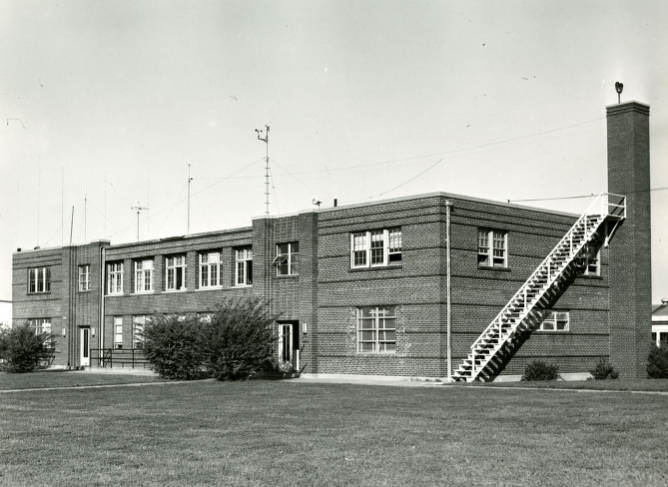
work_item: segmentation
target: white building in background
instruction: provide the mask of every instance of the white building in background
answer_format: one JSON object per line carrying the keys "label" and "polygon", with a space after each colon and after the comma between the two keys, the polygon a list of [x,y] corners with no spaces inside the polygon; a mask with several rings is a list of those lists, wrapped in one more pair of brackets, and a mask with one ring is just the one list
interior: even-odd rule
{"label": "white building in background", "polygon": [[6,300],[0,299],[0,329],[8,328],[11,327],[12,319],[12,300]]}
{"label": "white building in background", "polygon": [[652,341],[658,346],[668,346],[668,299],[662,299],[660,304],[656,304],[652,306]]}

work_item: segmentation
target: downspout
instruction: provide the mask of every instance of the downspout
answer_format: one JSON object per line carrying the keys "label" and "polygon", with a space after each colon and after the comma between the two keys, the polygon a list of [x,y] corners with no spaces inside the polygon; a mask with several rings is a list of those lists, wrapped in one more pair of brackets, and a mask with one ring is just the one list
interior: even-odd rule
{"label": "downspout", "polygon": [[101,249],[100,272],[100,288],[100,315],[99,330],[100,350],[98,353],[98,361],[100,358],[100,354],[103,354],[105,332],[104,328],[105,322],[104,323],[105,291],[104,287],[105,279],[104,273],[105,265],[106,254],[106,250],[103,246]]}
{"label": "downspout", "polygon": [[448,380],[452,380],[451,325],[451,244],[450,225],[451,209],[452,203],[446,199],[445,205],[446,207],[446,346],[447,368],[447,376]]}

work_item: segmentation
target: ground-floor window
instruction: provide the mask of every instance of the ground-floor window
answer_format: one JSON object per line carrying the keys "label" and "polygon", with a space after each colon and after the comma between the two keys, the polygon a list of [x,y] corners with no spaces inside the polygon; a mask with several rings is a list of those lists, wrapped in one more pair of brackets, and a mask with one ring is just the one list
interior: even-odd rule
{"label": "ground-floor window", "polygon": [[123,349],[123,321],[122,317],[113,317],[114,343],[114,349]]}
{"label": "ground-floor window", "polygon": [[546,310],[544,316],[543,321],[538,329],[541,331],[569,331],[570,315],[569,311],[562,311]]}
{"label": "ground-floor window", "polygon": [[150,317],[143,315],[139,315],[137,316],[133,316],[132,320],[133,326],[132,330],[133,332],[133,348],[138,349],[144,349],[144,328]]}
{"label": "ground-floor window", "polygon": [[386,307],[376,306],[374,307],[363,307],[357,308],[357,332],[358,352],[373,353],[392,353],[396,351],[396,319],[394,307]]}

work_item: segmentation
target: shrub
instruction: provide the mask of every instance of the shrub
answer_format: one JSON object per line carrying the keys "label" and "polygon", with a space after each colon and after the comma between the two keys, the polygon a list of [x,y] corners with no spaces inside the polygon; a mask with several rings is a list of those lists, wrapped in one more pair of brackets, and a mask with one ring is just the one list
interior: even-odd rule
{"label": "shrub", "polygon": [[272,369],[275,365],[273,359],[273,336],[272,327],[275,317],[270,315],[269,308],[266,302],[260,298],[253,297],[239,300],[227,299],[221,304],[205,329],[203,345],[206,366],[211,372],[213,376],[220,380],[235,380],[252,378],[262,371]]}
{"label": "shrub", "polygon": [[594,369],[590,370],[592,377],[597,380],[614,379],[618,379],[619,374],[609,362],[605,358],[601,358]]}
{"label": "shrub", "polygon": [[160,317],[147,324],[143,332],[144,342],[144,354],[155,370],[161,377],[173,379],[189,380],[201,378],[207,375],[203,367],[204,356],[202,352],[202,325],[196,317],[187,317],[184,321],[180,321],[175,317]]}
{"label": "shrub", "polygon": [[38,368],[47,366],[52,363],[54,355],[54,349],[52,345],[54,337],[48,333],[36,334],[34,329],[26,323],[7,330],[0,331],[0,361],[2,368],[8,372],[18,373],[31,372]]}
{"label": "shrub", "polygon": [[648,377],[653,378],[668,378],[668,347],[664,347],[660,348],[655,345],[651,345],[648,357],[647,370]]}
{"label": "shrub", "polygon": [[553,380],[557,379],[559,377],[558,372],[558,366],[537,360],[526,365],[521,381],[530,381]]}

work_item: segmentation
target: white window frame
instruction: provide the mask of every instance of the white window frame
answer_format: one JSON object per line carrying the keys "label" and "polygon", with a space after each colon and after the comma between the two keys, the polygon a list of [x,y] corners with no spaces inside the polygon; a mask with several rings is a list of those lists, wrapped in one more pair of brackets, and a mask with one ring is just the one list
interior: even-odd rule
{"label": "white window frame", "polygon": [[601,276],[601,253],[600,248],[597,253],[593,257],[586,256],[584,260],[584,269],[581,275],[588,276]]}
{"label": "white window frame", "polygon": [[[298,275],[299,247],[299,242],[286,242],[284,243],[276,244],[276,256],[274,260],[274,264],[276,268],[276,276],[294,276]],[[283,272],[285,270],[288,272]]]}
{"label": "white window frame", "polygon": [[[508,268],[508,256],[509,252],[508,245],[508,231],[483,228],[478,228],[477,252],[478,266],[485,267]],[[495,243],[499,241],[499,237],[501,237],[503,256],[503,260],[499,262],[499,257],[495,256],[494,251],[497,250]]]}
{"label": "white window frame", "polygon": [[134,293],[139,294],[153,292],[154,259],[143,259],[134,261]]}
{"label": "white window frame", "polygon": [[[201,289],[214,289],[222,287],[222,278],[221,274],[222,270],[222,253],[219,251],[208,251],[199,253],[199,279],[198,287]],[[215,282],[211,277],[215,271],[216,278]]]}
{"label": "white window frame", "polygon": [[46,333],[51,334],[52,330],[52,324],[50,318],[34,318],[29,320],[29,326],[34,329],[36,335],[41,335],[39,334]]}
{"label": "white window frame", "polygon": [[117,262],[113,262],[107,263],[107,295],[123,295],[123,264],[122,260]]}
{"label": "white window frame", "polygon": [[119,316],[115,316],[113,319],[113,331],[114,337],[113,341],[114,349],[123,349],[123,318]]}
{"label": "white window frame", "polygon": [[[180,254],[165,257],[165,290],[169,292],[174,292],[185,291],[187,288],[187,271],[186,254]],[[181,271],[181,286],[177,288],[177,277],[179,268]],[[170,285],[170,272],[173,276],[172,282]]]}
{"label": "white window frame", "polygon": [[[398,265],[402,260],[402,229],[398,227],[368,231],[352,232],[350,235],[350,265],[352,269],[356,269],[382,267],[386,267],[392,265]],[[377,259],[378,253],[373,253],[380,248],[380,255],[381,259]]]}
{"label": "white window frame", "polygon": [[[396,307],[392,306],[357,307],[357,352],[367,354],[395,354],[397,346],[396,327]],[[372,338],[363,338],[363,333],[371,333]],[[387,340],[387,332],[392,333],[393,339]],[[371,349],[365,349],[365,344],[371,344]],[[365,326],[364,321],[370,322],[372,326]],[[365,317],[365,311],[369,313]],[[394,326],[386,326],[389,324]]]}
{"label": "white window frame", "polygon": [[51,276],[50,267],[46,266],[41,267],[28,268],[28,282],[27,284],[28,294],[34,294],[49,293],[51,290]]}
{"label": "white window frame", "polygon": [[86,292],[91,289],[90,274],[90,264],[78,265],[78,288],[79,292]]}
{"label": "white window frame", "polygon": [[[544,311],[543,320],[538,329],[540,331],[552,333],[561,333],[570,331],[570,311],[551,310],[549,309]],[[565,323],[562,328],[558,329],[559,323]]]}
{"label": "white window frame", "polygon": [[144,337],[139,335],[143,333],[143,332],[147,323],[150,321],[150,316],[144,315],[132,315],[132,345],[133,349],[144,349]]}
{"label": "white window frame", "polygon": [[243,287],[252,286],[252,274],[253,252],[251,247],[235,248],[235,280],[234,282],[236,287]]}

